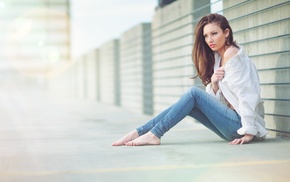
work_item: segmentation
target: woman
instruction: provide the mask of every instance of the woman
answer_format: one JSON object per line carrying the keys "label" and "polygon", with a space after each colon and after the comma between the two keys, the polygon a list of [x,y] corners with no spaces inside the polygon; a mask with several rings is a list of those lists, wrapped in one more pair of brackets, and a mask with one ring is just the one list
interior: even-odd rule
{"label": "woman", "polygon": [[196,87],[191,88],[180,98],[178,102],[162,112],[144,125],[129,133],[111,145],[116,146],[125,145],[129,146],[150,145],[160,145],[160,139],[165,133],[179,122],[186,116],[190,116],[194,118],[225,140],[231,141],[229,144],[233,145],[249,143],[254,139],[264,139],[267,133],[265,128],[263,103],[260,98],[260,93],[259,80],[256,68],[250,60],[244,53],[242,48],[233,40],[233,32],[227,20],[224,16],[217,14],[210,14],[201,18],[196,27],[195,32],[195,42],[193,50],[193,58],[195,67],[197,71],[197,76],[199,76],[206,88],[206,92]]}

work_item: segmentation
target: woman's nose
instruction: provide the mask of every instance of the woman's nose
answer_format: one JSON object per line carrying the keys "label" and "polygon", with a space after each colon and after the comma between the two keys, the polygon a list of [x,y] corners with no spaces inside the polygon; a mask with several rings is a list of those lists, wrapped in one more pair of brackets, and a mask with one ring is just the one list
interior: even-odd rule
{"label": "woman's nose", "polygon": [[208,37],[208,42],[212,42],[213,40],[211,36]]}

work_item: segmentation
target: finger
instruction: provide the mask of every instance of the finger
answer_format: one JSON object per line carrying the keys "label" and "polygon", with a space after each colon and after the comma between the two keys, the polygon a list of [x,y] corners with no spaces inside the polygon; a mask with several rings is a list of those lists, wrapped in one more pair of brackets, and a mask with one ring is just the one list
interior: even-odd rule
{"label": "finger", "polygon": [[223,79],[225,77],[223,76],[218,76],[217,78],[219,81]]}
{"label": "finger", "polygon": [[241,143],[241,140],[239,139],[237,139],[235,143],[235,145],[237,145]]}
{"label": "finger", "polygon": [[235,144],[236,145],[240,144],[241,142],[240,138],[239,140],[238,138]]}
{"label": "finger", "polygon": [[240,145],[244,144],[245,141],[242,137],[240,144]]}
{"label": "finger", "polygon": [[233,141],[229,144],[232,145],[236,145],[236,141]]}
{"label": "finger", "polygon": [[219,77],[220,76],[224,76],[224,74],[218,73],[214,75]]}
{"label": "finger", "polygon": [[224,76],[224,73],[216,73],[215,76]]}
{"label": "finger", "polygon": [[230,145],[237,145],[239,143],[239,139],[236,139],[231,142],[230,141]]}
{"label": "finger", "polygon": [[242,143],[244,142],[243,139],[235,139],[233,143],[233,145],[243,144]]}
{"label": "finger", "polygon": [[224,71],[219,70],[214,73],[218,74],[224,74]]}

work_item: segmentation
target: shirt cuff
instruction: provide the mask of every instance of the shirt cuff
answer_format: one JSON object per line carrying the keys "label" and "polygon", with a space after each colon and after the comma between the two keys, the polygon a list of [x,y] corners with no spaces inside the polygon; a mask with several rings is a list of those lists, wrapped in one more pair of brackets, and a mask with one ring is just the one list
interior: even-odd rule
{"label": "shirt cuff", "polygon": [[220,89],[215,93],[212,88],[211,82],[208,86],[207,84],[206,91],[206,92],[213,96],[219,100],[220,100],[220,97],[221,93]]}
{"label": "shirt cuff", "polygon": [[250,134],[251,135],[256,135],[257,133],[258,132],[256,127],[254,126],[243,126],[243,127],[237,130],[237,133],[240,135]]}

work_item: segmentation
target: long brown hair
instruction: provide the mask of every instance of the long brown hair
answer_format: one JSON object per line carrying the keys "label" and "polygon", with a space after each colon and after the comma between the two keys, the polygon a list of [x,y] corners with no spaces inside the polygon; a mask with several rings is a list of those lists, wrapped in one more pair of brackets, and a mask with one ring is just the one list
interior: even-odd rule
{"label": "long brown hair", "polygon": [[195,34],[195,41],[192,54],[192,58],[197,72],[197,74],[194,78],[198,77],[199,76],[205,86],[211,82],[211,76],[213,75],[214,69],[215,60],[214,59],[214,53],[206,43],[205,40],[203,32],[204,26],[210,23],[215,23],[224,31],[229,28],[229,34],[227,38],[226,39],[225,46],[229,46],[234,45],[232,46],[238,47],[236,43],[233,39],[233,35],[232,30],[227,19],[222,15],[218,14],[210,14],[201,18],[197,25],[196,26],[194,36]]}

